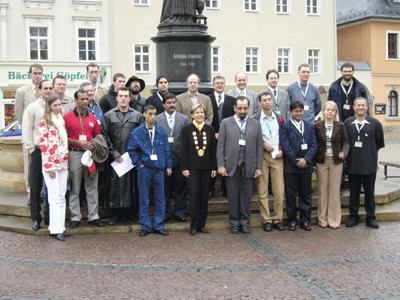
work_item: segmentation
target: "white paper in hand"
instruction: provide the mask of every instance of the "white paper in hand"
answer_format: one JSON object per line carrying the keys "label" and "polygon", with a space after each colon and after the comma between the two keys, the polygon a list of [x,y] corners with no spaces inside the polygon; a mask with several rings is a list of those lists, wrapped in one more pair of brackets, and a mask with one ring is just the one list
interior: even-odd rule
{"label": "white paper in hand", "polygon": [[135,167],[132,163],[132,161],[128,153],[129,152],[125,152],[121,157],[123,160],[123,162],[121,163],[117,163],[115,160],[112,164],[111,162],[111,165],[119,177],[123,176],[125,174]]}

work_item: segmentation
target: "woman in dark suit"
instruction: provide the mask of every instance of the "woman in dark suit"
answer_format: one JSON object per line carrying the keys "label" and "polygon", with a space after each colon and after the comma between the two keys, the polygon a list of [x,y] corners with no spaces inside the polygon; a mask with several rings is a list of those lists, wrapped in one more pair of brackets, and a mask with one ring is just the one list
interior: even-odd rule
{"label": "woman in dark suit", "polygon": [[343,162],[347,155],[349,150],[349,143],[345,127],[343,123],[339,122],[337,105],[332,101],[327,101],[324,106],[322,112],[322,120],[314,124],[317,141],[317,151],[314,157],[316,165],[316,171],[318,182],[319,195],[318,216],[319,226],[324,228],[328,226],[335,229],[339,228],[341,221],[340,187],[343,168]]}
{"label": "woman in dark suit", "polygon": [[210,177],[216,177],[216,141],[214,127],[204,124],[205,116],[205,109],[203,105],[197,104],[191,110],[192,123],[183,127],[181,131],[181,164],[182,174],[188,179],[189,195],[189,204],[191,219],[190,235],[194,235],[198,232],[204,233],[208,233],[205,226],[207,216],[208,196]]}

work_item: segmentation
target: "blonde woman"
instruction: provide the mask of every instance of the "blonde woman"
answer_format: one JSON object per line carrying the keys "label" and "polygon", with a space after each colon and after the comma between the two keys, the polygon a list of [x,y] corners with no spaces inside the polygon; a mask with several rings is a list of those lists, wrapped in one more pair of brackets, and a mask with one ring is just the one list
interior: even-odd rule
{"label": "blonde woman", "polygon": [[345,127],[343,123],[339,122],[337,105],[332,101],[328,101],[323,105],[322,115],[322,119],[314,125],[317,141],[317,151],[314,158],[316,165],[316,171],[318,182],[319,197],[318,214],[318,225],[324,228],[328,226],[335,229],[339,228],[341,220],[340,186],[343,167],[343,162],[347,155],[349,150],[349,143]]}
{"label": "blonde woman", "polygon": [[40,137],[40,146],[42,157],[42,172],[48,191],[48,199],[50,210],[49,227],[50,235],[61,241],[65,241],[65,236],[70,236],[65,232],[65,218],[66,202],[65,197],[67,181],[68,165],[68,137],[64,125],[64,121],[61,112],[62,108],[60,99],[56,95],[51,95],[45,105],[45,112],[43,118],[40,123],[39,129]]}

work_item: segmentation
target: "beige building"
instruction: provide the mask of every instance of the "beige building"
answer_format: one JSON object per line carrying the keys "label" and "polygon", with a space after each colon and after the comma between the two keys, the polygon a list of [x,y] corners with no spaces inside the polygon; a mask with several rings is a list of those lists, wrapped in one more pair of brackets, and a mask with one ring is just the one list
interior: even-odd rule
{"label": "beige building", "polygon": [[72,96],[78,85],[87,80],[85,66],[91,62],[95,62],[104,68],[107,75],[103,78],[108,86],[111,82],[109,74],[111,73],[111,42],[112,36],[110,16],[110,8],[111,4],[109,0],[72,0],[68,1],[42,0],[0,0],[0,128],[2,128],[14,119],[14,98],[16,89],[31,82],[28,72],[29,66],[35,63],[41,64],[45,70],[43,78],[51,79],[58,74],[64,74],[67,79],[67,89],[66,94]]}
{"label": "beige building", "polygon": [[[265,75],[268,69],[275,68],[281,72],[280,85],[284,86],[298,80],[297,68],[301,63],[308,62],[312,65],[313,73],[310,81],[318,86],[322,86],[326,89],[335,78],[336,66],[336,21],[335,0],[207,0],[203,15],[207,16],[208,33],[217,39],[212,43],[212,77],[221,74],[226,77],[228,90],[234,86],[234,75],[239,71],[246,71],[249,80],[248,87],[256,91],[263,91],[266,86]],[[145,80],[147,85],[143,96],[148,96],[157,76],[156,63],[156,45],[150,39],[157,35],[163,0],[114,0],[112,5],[113,33],[113,71],[123,73],[127,76],[135,75]],[[323,97],[328,95],[323,93]]]}

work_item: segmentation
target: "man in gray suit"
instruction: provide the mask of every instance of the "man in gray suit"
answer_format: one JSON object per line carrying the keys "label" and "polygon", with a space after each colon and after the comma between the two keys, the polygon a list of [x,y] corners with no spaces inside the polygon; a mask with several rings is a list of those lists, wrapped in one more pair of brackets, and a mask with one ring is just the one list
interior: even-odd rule
{"label": "man in gray suit", "polygon": [[263,93],[267,91],[271,92],[273,96],[273,103],[272,110],[283,117],[286,122],[291,118],[290,111],[290,99],[289,94],[285,91],[278,88],[279,76],[278,70],[273,69],[267,70],[266,76],[268,87]]}
{"label": "man in gray suit", "polygon": [[260,110],[261,110],[258,103],[258,95],[254,92],[246,88],[248,80],[246,74],[242,72],[238,72],[235,76],[235,82],[237,86],[238,87],[234,89],[227,92],[226,95],[236,98],[239,96],[245,96],[250,102],[248,114],[250,117],[252,116]]}
{"label": "man in gray suit", "polygon": [[[15,114],[16,118],[22,127],[22,117],[24,112],[28,105],[36,101],[39,97],[39,91],[38,87],[39,83],[42,79],[43,73],[43,68],[40,64],[35,64],[30,66],[29,70],[29,74],[32,80],[32,82],[25,86],[18,88],[15,95]],[[28,195],[28,200],[30,197],[30,155],[27,149],[23,146],[24,170],[24,177],[27,191]],[[29,200],[28,201],[28,207],[29,205]]]}
{"label": "man in gray suit", "polygon": [[[168,93],[163,96],[163,104],[165,111],[157,116],[155,120],[156,124],[160,125],[166,129],[168,134],[168,139],[170,146],[170,153],[172,161],[172,175],[170,176],[165,175],[164,189],[165,191],[165,213],[164,222],[170,220],[173,216],[177,221],[186,222],[187,202],[187,198],[188,188],[186,179],[182,174],[180,163],[180,134],[182,127],[189,124],[188,117],[180,113],[176,112],[176,99],[175,95],[171,93]],[[175,207],[173,210],[170,201],[171,193],[175,200]]]}
{"label": "man in gray suit", "polygon": [[253,187],[253,179],[262,175],[263,153],[263,141],[261,125],[259,121],[248,117],[250,100],[243,96],[239,96],[234,107],[235,115],[223,120],[220,127],[217,149],[217,157],[218,173],[226,177],[228,195],[229,215],[229,219],[232,226],[231,231],[232,234],[237,234],[241,228],[242,232],[246,234],[250,233],[251,202]]}
{"label": "man in gray suit", "polygon": [[188,87],[188,92],[181,94],[176,97],[177,101],[176,107],[176,111],[187,116],[190,122],[192,120],[191,115],[191,110],[194,105],[198,104],[202,104],[205,108],[205,124],[211,125],[213,120],[214,115],[213,112],[212,103],[209,97],[205,95],[198,92],[199,87],[201,82],[199,77],[195,74],[192,74],[187,78],[186,83]]}

